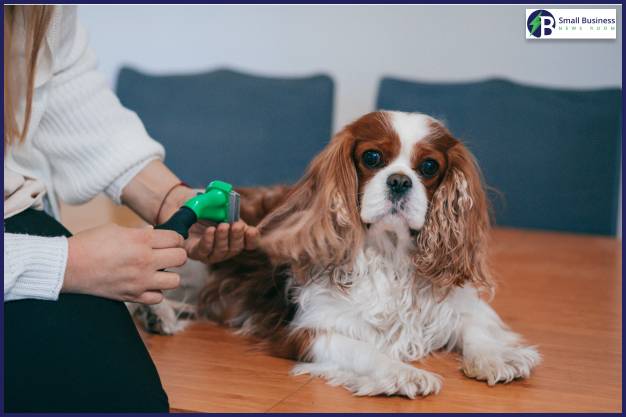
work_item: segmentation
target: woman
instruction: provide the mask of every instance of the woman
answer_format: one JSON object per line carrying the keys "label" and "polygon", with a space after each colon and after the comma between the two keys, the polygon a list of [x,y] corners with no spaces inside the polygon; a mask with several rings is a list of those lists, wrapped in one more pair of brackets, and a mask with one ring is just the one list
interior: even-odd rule
{"label": "woman", "polygon": [[162,290],[178,287],[180,277],[174,273],[160,270],[182,265],[188,257],[213,263],[255,246],[257,230],[242,223],[212,227],[196,225],[186,242],[174,232],[106,225],[72,236],[59,222],[58,200],[81,204],[103,191],[116,202],[125,204],[152,225],[165,221],[193,193],[162,163],[164,148],[149,137],[135,113],[123,108],[97,71],[95,56],[89,48],[85,31],[77,24],[76,7],[42,6],[4,6],[4,68],[5,74],[4,109],[4,217],[5,411],[168,411],[168,402],[155,368],[122,301],[151,304],[162,301]]}

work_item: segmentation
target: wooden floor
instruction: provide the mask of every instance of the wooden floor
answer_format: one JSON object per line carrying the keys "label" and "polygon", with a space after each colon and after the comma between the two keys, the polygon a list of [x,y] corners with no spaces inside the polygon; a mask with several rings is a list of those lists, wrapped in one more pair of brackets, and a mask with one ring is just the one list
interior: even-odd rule
{"label": "wooden floor", "polygon": [[411,400],[399,397],[357,398],[342,388],[329,386],[319,379],[288,376],[293,363],[252,351],[247,341],[209,323],[197,323],[181,334],[172,337],[146,336],[146,342],[157,366],[174,411],[225,412],[382,412],[541,411],[622,411],[621,364],[621,240],[606,238],[512,230],[495,230],[492,248],[492,263],[500,286],[493,304],[504,320],[514,329],[524,335],[530,344],[537,345],[544,359],[530,379],[493,387],[464,377],[458,368],[458,358],[453,354],[440,354],[416,365],[438,373],[444,377],[444,387],[439,395]]}

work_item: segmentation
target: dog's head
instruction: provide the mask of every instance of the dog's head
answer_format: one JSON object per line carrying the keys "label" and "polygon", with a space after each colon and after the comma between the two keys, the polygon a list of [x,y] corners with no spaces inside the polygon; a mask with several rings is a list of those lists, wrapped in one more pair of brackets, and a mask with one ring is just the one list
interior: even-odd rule
{"label": "dog's head", "polygon": [[367,114],[343,129],[311,163],[306,174],[294,188],[284,202],[261,223],[262,247],[277,261],[290,263],[299,278],[303,278],[314,270],[348,270],[369,229],[388,223],[403,227],[414,237],[411,254],[418,276],[430,279],[441,289],[469,282],[481,287],[490,287],[489,273],[485,265],[485,241],[489,224],[488,210],[479,172],[472,155],[439,121],[422,114],[380,111]]}

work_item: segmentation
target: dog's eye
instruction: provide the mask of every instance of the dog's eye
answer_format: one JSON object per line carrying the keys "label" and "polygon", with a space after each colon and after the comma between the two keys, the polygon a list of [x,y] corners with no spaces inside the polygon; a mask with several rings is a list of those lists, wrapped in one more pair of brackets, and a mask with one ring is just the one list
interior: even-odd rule
{"label": "dog's eye", "polygon": [[365,165],[369,168],[375,168],[379,166],[382,162],[382,153],[378,151],[374,150],[368,150],[363,153],[362,158],[363,161]]}
{"label": "dog's eye", "polygon": [[428,179],[434,177],[438,171],[439,165],[437,161],[433,159],[426,159],[419,164],[419,170],[423,177]]}

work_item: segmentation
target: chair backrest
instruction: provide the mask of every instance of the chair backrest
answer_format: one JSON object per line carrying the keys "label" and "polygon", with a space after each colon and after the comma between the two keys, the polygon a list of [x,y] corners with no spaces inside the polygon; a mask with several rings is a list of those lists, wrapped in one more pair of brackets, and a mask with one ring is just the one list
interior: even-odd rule
{"label": "chair backrest", "polygon": [[490,192],[497,225],[611,235],[615,235],[618,211],[621,153],[621,89],[588,90],[584,91],[532,87],[498,79],[481,82],[444,84],[423,83],[386,78],[381,81],[376,107],[383,109],[425,113],[444,121],[454,135],[463,140],[476,157],[487,183],[499,193]]}
{"label": "chair backrest", "polygon": [[285,79],[254,76],[230,70],[218,70],[201,74],[156,76],[144,74],[130,68],[122,68],[117,79],[117,94],[124,105],[137,113],[144,123],[149,134],[165,146],[167,165],[185,181],[201,188],[213,179],[220,179],[241,186],[265,185],[294,182],[301,176],[308,163],[328,142],[332,133],[333,82],[328,76],[320,75],[310,77]]}

